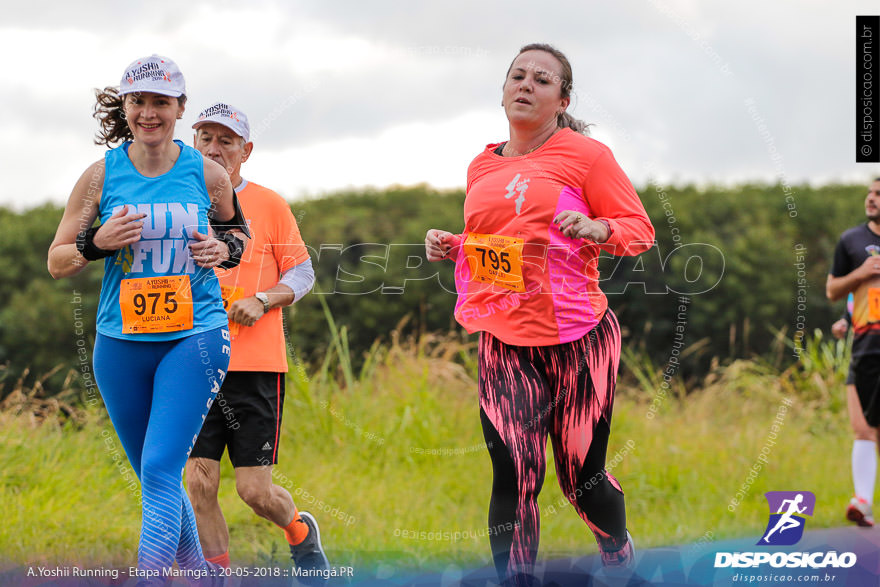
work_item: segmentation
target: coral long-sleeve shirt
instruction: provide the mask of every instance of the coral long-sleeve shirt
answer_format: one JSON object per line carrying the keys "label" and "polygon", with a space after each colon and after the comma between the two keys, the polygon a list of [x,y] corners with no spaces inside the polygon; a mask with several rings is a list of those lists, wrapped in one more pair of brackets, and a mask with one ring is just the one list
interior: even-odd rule
{"label": "coral long-sleeve shirt", "polygon": [[[456,319],[468,332],[487,331],[509,345],[544,346],[569,342],[583,337],[600,321],[607,307],[607,299],[599,288],[597,263],[600,249],[615,255],[637,255],[653,246],[654,230],[633,186],[606,145],[564,128],[531,153],[515,157],[503,157],[494,153],[499,144],[491,144],[473,160],[468,169],[467,193],[464,208],[465,227],[457,254],[455,274],[458,297],[455,312]],[[599,244],[583,239],[571,239],[563,235],[553,220],[562,210],[574,210],[595,220],[606,220],[613,232],[607,242]]]}

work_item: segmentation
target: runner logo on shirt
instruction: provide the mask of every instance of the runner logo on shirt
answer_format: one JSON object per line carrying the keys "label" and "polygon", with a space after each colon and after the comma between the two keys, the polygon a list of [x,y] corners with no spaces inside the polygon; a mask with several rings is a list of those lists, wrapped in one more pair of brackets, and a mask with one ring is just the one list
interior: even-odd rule
{"label": "runner logo on shirt", "polygon": [[516,213],[518,216],[521,212],[522,205],[525,200],[525,191],[527,190],[530,179],[521,179],[521,174],[517,173],[506,187],[507,192],[504,198],[509,199],[515,195],[518,191],[519,194],[515,201],[516,205]]}

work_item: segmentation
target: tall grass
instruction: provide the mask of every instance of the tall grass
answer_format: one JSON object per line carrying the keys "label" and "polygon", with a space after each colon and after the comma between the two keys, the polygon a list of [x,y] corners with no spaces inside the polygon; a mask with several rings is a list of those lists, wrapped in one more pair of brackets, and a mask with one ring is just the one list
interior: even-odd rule
{"label": "tall grass", "polygon": [[[387,345],[374,345],[359,371],[353,370],[344,329],[337,329],[328,313],[334,342],[323,363],[312,370],[291,362],[276,483],[289,489],[300,509],[313,512],[321,525],[324,543],[334,564],[372,565],[381,561],[410,568],[489,564],[489,548],[484,533],[492,471],[479,426],[474,341],[428,334],[416,340],[395,335]],[[626,495],[628,527],[643,547],[758,535],[768,518],[763,492],[773,490],[809,490],[817,495],[817,510],[810,527],[839,526],[850,491],[848,427],[842,390],[847,347],[815,336],[806,342],[800,363],[784,368],[763,360],[737,361],[714,368],[699,389],[687,389],[675,379],[651,418],[648,410],[662,388],[662,368],[633,353],[625,354],[608,455]],[[13,564],[63,561],[126,566],[135,562],[140,508],[122,473],[121,449],[108,419],[100,409],[86,410],[80,423],[46,419],[39,426],[21,409],[0,414],[0,502],[5,513],[0,538],[0,557]],[[285,564],[288,555],[280,530],[252,513],[235,495],[233,469],[223,460],[220,499],[231,533],[230,553],[235,564]],[[541,496],[542,556],[587,554],[597,551],[592,536],[559,491],[551,461]],[[760,459],[780,409],[787,402],[783,423],[758,474],[747,484],[750,470]]]}

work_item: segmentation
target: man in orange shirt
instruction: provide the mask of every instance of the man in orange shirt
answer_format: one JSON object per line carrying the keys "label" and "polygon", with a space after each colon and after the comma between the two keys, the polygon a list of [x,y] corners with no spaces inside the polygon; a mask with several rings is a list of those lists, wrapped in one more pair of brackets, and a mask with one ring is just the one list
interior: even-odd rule
{"label": "man in orange shirt", "polygon": [[233,270],[217,270],[232,335],[232,350],[228,374],[204,423],[186,466],[187,486],[195,511],[200,541],[207,560],[229,568],[230,562],[228,550],[229,534],[218,500],[221,456],[227,447],[235,472],[237,493],[257,514],[283,529],[300,578],[313,577],[319,582],[330,568],[321,544],[317,523],[308,512],[298,512],[288,491],[272,482],[272,466],[276,464],[287,368],[287,359],[281,307],[290,305],[309,292],[315,280],[308,252],[288,204],[275,192],[240,177],[241,164],[248,159],[253,149],[247,117],[239,109],[224,103],[216,103],[201,112],[195,125],[195,147],[207,158],[219,162],[227,171],[252,234],[243,262]]}

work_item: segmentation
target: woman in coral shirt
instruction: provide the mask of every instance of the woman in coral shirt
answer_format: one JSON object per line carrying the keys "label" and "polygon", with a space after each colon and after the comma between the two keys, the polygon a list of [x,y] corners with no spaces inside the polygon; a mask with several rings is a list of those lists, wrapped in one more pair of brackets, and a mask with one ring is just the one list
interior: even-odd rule
{"label": "woman in coral shirt", "polygon": [[461,235],[431,228],[425,237],[428,260],[454,259],[457,291],[456,318],[470,333],[479,332],[479,391],[482,427],[493,464],[494,479],[489,510],[490,540],[497,571],[504,584],[529,584],[539,542],[539,511],[537,500],[546,469],[546,437],[551,436],[560,487],[596,537],[606,567],[630,566],[634,550],[627,530],[623,493],[617,480],[604,470],[621,344],[619,324],[598,284],[597,260],[601,250],[617,255],[635,255],[653,246],[654,230],[634,188],[606,146],[585,136],[586,125],[567,114],[573,75],[567,57],[549,44],[526,45],[510,65],[503,87],[502,103],[509,122],[510,140],[488,146],[469,165],[464,215],[465,227]]}

